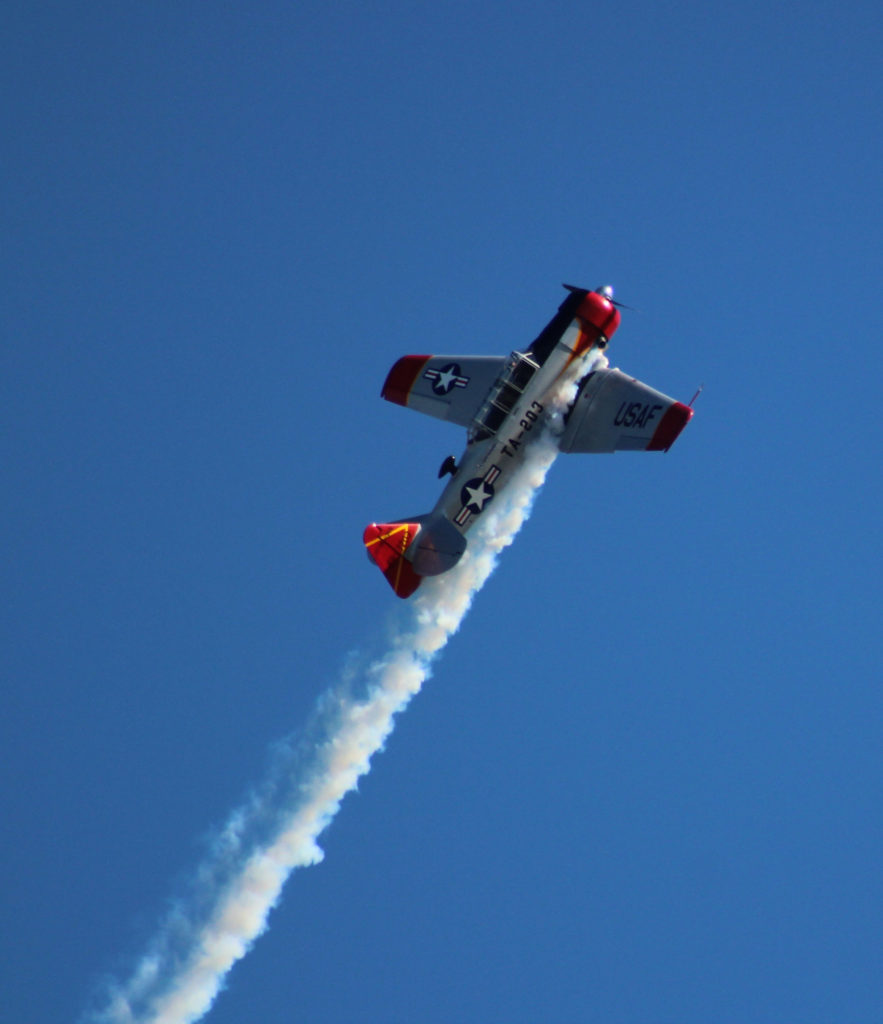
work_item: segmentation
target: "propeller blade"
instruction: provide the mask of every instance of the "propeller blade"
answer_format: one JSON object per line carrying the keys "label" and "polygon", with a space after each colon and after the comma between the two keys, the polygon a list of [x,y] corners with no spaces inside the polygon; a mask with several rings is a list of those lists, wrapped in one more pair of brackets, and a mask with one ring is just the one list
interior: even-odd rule
{"label": "propeller blade", "polygon": [[[641,312],[638,308],[630,306],[613,298],[612,291],[612,287],[606,286],[594,290],[599,294],[604,295],[615,307],[634,312]],[[564,283],[563,287],[573,293],[585,294],[590,290],[585,288]]]}

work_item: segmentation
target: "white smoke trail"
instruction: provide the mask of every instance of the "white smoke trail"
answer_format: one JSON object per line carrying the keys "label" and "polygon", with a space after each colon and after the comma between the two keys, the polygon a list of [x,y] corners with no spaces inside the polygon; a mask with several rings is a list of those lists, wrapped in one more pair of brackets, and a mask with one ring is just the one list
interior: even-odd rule
{"label": "white smoke trail", "polygon": [[[291,871],[321,861],[323,854],[316,841],[340,808],[341,800],[369,770],[371,756],[381,750],[393,727],[394,716],[404,709],[429,675],[432,661],[459,627],[475,595],[493,571],[498,554],[514,540],[557,453],[556,435],[561,429],[561,415],[573,397],[574,381],[589,369],[584,363],[558,389],[548,430],[529,451],[525,464],[472,534],[466,554],[451,573],[426,581],[408,610],[412,623],[395,637],[387,654],[367,670],[368,694],[364,699],[326,695],[326,702],[336,706],[324,741],[315,749],[304,781],[296,786],[294,799],[279,811],[273,784],[229,818],[212,860],[200,870],[209,905],[201,918],[195,906],[186,914],[177,909],[169,918],[150,952],[144,956],[129,981],[115,988],[105,1008],[89,1019],[99,1024],[191,1024],[207,1013],[233,965],[244,956],[261,933]],[[275,825],[269,837],[245,849],[245,833],[263,819],[275,817]]]}

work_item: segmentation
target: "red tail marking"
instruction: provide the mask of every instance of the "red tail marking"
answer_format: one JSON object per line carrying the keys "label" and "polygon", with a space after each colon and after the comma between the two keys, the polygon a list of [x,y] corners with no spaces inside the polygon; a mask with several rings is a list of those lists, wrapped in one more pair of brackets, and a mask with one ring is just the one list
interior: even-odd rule
{"label": "red tail marking", "polygon": [[416,537],[421,525],[410,523],[398,523],[396,524],[371,524],[364,530],[363,541],[370,556],[381,569],[397,596],[404,598],[411,596],[418,588],[422,579],[414,570],[410,562],[404,557],[404,553]]}

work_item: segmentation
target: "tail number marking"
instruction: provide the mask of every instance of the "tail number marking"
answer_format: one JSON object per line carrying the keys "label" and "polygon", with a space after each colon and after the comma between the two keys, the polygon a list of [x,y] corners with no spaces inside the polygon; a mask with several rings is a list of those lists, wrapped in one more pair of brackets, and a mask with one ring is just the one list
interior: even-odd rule
{"label": "tail number marking", "polygon": [[533,401],[530,408],[525,411],[525,416],[518,422],[521,429],[518,434],[508,439],[507,443],[502,446],[502,453],[510,457],[514,457],[515,452],[523,443],[522,439],[526,433],[531,431],[538,421],[541,414],[544,408],[542,404],[536,401]]}

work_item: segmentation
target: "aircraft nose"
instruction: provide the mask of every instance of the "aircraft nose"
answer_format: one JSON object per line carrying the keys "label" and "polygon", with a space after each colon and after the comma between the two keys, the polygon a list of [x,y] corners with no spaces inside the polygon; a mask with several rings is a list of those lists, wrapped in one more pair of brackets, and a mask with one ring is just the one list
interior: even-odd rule
{"label": "aircraft nose", "polygon": [[588,292],[581,303],[577,313],[580,318],[593,326],[609,340],[615,332],[620,324],[621,316],[612,299],[613,286],[604,286],[597,292]]}

